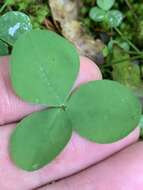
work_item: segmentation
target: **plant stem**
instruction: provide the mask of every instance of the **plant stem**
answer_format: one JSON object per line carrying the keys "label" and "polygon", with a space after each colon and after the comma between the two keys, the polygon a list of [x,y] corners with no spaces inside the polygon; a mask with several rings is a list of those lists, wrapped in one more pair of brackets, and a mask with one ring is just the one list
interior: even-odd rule
{"label": "plant stem", "polygon": [[103,68],[105,68],[113,65],[114,64],[118,64],[123,62],[126,61],[134,60],[143,58],[143,55],[138,55],[133,57],[127,58],[126,58],[118,60],[108,63],[104,65],[103,64]]}
{"label": "plant stem", "polygon": [[130,41],[130,40],[125,37],[124,36],[120,30],[116,27],[114,27],[115,31],[126,41],[127,41],[130,46],[139,54],[143,53]]}
{"label": "plant stem", "polygon": [[138,56],[130,57],[131,58],[126,58],[112,62],[112,64],[116,64],[126,61],[133,60],[141,58],[143,58],[143,55],[136,55]]}
{"label": "plant stem", "polygon": [[13,44],[10,43],[0,38],[0,41],[2,41],[8,45],[9,46],[13,47]]}
{"label": "plant stem", "polygon": [[127,0],[124,0],[128,7],[132,13],[136,20],[138,20],[138,18],[134,11],[133,10],[131,3]]}
{"label": "plant stem", "polygon": [[8,5],[7,2],[3,4],[3,5],[0,9],[0,13],[3,12],[3,11],[6,7]]}
{"label": "plant stem", "polygon": [[[125,51],[125,53],[127,53],[131,55],[139,55],[139,53],[138,53],[134,51]],[[140,54],[140,55],[143,55],[142,51]]]}
{"label": "plant stem", "polygon": [[129,8],[130,9],[132,9],[132,7],[128,0],[125,0],[125,2]]}

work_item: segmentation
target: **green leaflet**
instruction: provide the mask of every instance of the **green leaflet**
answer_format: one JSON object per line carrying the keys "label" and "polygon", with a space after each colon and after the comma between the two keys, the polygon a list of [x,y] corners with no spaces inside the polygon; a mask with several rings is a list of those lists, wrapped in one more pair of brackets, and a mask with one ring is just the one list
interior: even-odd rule
{"label": "green leaflet", "polygon": [[92,141],[100,143],[111,143],[121,139],[128,135],[137,125],[140,119],[141,113],[141,106],[138,100],[132,93],[132,92],[122,85],[114,81],[104,80],[91,82],[87,84],[81,86],[71,97],[68,103],[68,109],[67,107],[69,117],[72,123],[72,127],[82,136]]}
{"label": "green leaflet", "polygon": [[106,19],[110,26],[111,27],[118,27],[121,23],[123,19],[123,15],[120,11],[116,10],[113,10],[109,11],[106,15]]}
{"label": "green leaflet", "polygon": [[1,39],[11,45],[13,45],[20,35],[26,32],[31,30],[32,28],[32,26],[29,17],[23,13],[15,11],[12,11],[8,12],[0,17],[0,39]]}
{"label": "green leaflet", "polygon": [[89,15],[91,19],[95,21],[95,22],[99,22],[103,21],[106,14],[106,11],[103,10],[97,7],[93,7],[90,11]]}
{"label": "green leaflet", "polygon": [[12,83],[14,88],[16,92],[21,98],[25,100],[33,103],[53,105],[60,105],[64,104],[69,95],[71,89],[77,76],[79,69],[79,57],[75,47],[71,43],[55,33],[49,31],[39,30],[33,30],[26,33],[21,36],[17,41],[15,45],[12,53],[11,62],[11,69]]}
{"label": "green leaflet", "polygon": [[0,39],[0,56],[3,56],[8,55],[9,51],[8,50],[8,45],[2,41]]}
{"label": "green leaflet", "polygon": [[97,0],[97,5],[102,9],[108,11],[110,8],[111,10],[111,8],[115,2],[115,0]]}
{"label": "green leaflet", "polygon": [[24,170],[33,171],[38,169],[46,165],[47,164],[57,156],[63,149],[66,145],[70,139],[72,133],[72,129],[64,111],[61,109],[49,109],[49,110],[38,112],[31,115],[18,124],[18,126],[14,131],[11,137],[10,142],[10,148],[11,156],[12,160],[16,163],[16,165],[24,169]]}

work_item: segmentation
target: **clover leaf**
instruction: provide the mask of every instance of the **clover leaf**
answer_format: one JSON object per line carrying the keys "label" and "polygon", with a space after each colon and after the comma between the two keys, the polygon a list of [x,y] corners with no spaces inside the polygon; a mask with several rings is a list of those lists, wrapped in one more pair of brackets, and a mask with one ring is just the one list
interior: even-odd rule
{"label": "clover leaf", "polygon": [[32,26],[30,20],[28,16],[21,12],[15,11],[12,11],[8,12],[0,17],[0,39],[4,41],[10,45],[13,45],[20,35],[32,29]]}
{"label": "clover leaf", "polygon": [[123,19],[123,14],[118,10],[110,10],[113,5],[115,1],[116,0],[97,0],[97,3],[98,7],[95,7],[91,8],[91,9],[89,13],[89,17],[96,22],[104,22],[106,23],[112,28],[118,27],[121,23]]}
{"label": "clover leaf", "polygon": [[81,86],[80,88],[71,93],[72,86],[76,79],[79,71],[79,57],[75,47],[70,42],[53,32],[41,30],[32,30],[32,31],[22,34],[16,42],[13,50],[10,65],[11,63],[11,76],[13,87],[16,93],[23,99],[33,103],[43,104],[52,106],[40,112],[34,113],[22,120],[12,134],[10,141],[10,155],[15,164],[21,168],[28,171],[33,171],[39,169],[52,161],[64,148],[70,139],[73,129],[83,137],[95,142],[102,143],[111,143],[121,139],[128,135],[138,124],[141,116],[141,105],[137,99],[130,90],[117,82],[106,80],[90,82]]}
{"label": "clover leaf", "polygon": [[111,10],[111,8],[115,2],[115,0],[97,0],[97,5],[102,9],[108,11],[110,8]]}
{"label": "clover leaf", "polygon": [[91,17],[94,21],[99,22],[103,21],[106,14],[106,11],[103,10],[97,7],[93,7],[90,11],[89,16],[90,14],[90,19]]}

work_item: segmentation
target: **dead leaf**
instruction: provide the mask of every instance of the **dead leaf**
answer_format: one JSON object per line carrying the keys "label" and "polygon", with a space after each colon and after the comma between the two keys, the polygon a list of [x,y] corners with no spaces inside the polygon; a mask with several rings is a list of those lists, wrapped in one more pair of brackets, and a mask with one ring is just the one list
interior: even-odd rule
{"label": "dead leaf", "polygon": [[61,30],[62,35],[69,40],[74,43],[79,51],[80,55],[83,55],[88,57],[94,60],[95,62],[97,54],[101,53],[101,51],[104,47],[104,46],[103,42],[99,39],[95,40],[91,35],[87,33],[82,25],[78,20],[78,13],[79,7],[81,2],[77,0],[71,1],[73,0],[49,0],[49,5],[50,5],[54,21],[57,25],[57,23],[60,24]]}

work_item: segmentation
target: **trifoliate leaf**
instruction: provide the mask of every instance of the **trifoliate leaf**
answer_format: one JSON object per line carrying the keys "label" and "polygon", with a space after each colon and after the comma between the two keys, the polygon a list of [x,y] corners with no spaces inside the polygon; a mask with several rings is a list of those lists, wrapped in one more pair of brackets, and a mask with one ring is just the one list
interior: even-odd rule
{"label": "trifoliate leaf", "polygon": [[115,0],[97,0],[97,5],[102,9],[107,11],[108,10],[112,7],[115,2]]}
{"label": "trifoliate leaf", "polygon": [[0,39],[0,56],[3,56],[8,55],[9,51],[8,50],[8,45],[2,41]]}
{"label": "trifoliate leaf", "polygon": [[91,19],[95,21],[95,22],[99,22],[103,21],[106,13],[105,11],[97,7],[93,7],[90,11],[89,15]]}
{"label": "trifoliate leaf", "polygon": [[116,10],[113,10],[109,11],[106,15],[106,19],[108,23],[110,26],[111,27],[118,27],[121,23],[123,19],[123,15],[120,11]]}
{"label": "trifoliate leaf", "polygon": [[1,39],[11,45],[13,45],[20,35],[26,32],[31,30],[32,28],[32,26],[30,20],[28,16],[21,12],[13,11],[9,11],[11,12],[8,12],[2,16],[0,18],[0,39]]}
{"label": "trifoliate leaf", "polygon": [[29,32],[28,32],[21,36],[17,41],[15,45],[12,53],[11,64],[11,69],[12,83],[15,90],[18,95],[23,99],[30,102],[35,103],[52,105],[61,105],[65,102],[69,95],[71,89],[77,76],[79,69],[79,57],[75,47],[68,41],[57,34],[53,32],[41,30],[34,30]]}
{"label": "trifoliate leaf", "polygon": [[25,170],[32,171],[36,170],[44,166],[53,160],[63,149],[66,145],[70,139],[72,133],[72,129],[64,111],[61,109],[51,109],[44,111],[35,113],[26,118],[21,122],[19,123],[17,127],[14,131],[11,137],[10,144],[10,151],[12,160],[14,161],[16,165]]}
{"label": "trifoliate leaf", "polygon": [[111,143],[121,139],[125,137],[132,131],[136,128],[139,122],[141,114],[141,106],[138,100],[129,89],[122,85],[114,81],[104,80],[100,81],[93,81],[81,86],[69,99],[67,111],[72,124],[73,129],[82,136],[92,141],[99,143]]}

